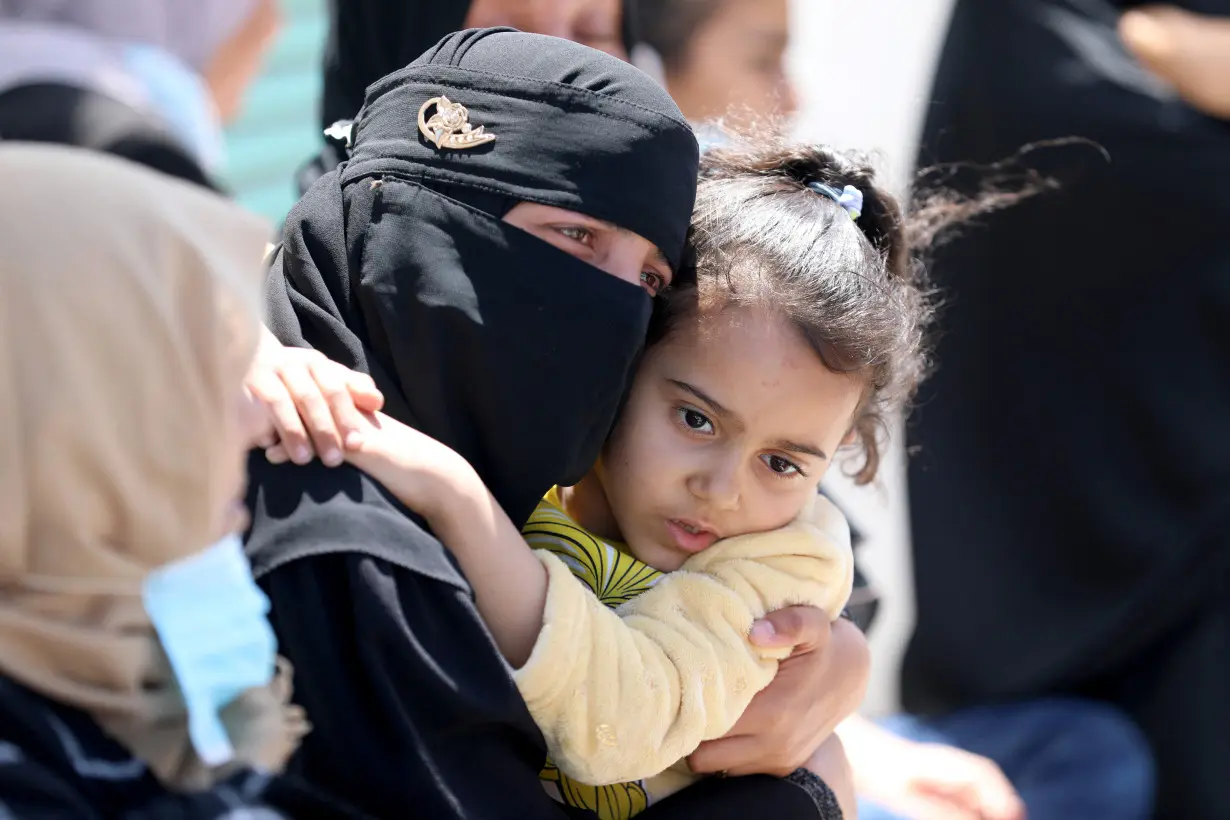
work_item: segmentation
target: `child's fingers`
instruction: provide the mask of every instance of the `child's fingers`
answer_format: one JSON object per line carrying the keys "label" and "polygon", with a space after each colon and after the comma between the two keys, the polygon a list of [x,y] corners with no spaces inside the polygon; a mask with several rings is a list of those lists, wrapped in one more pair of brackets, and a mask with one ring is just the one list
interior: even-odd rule
{"label": "child's fingers", "polygon": [[284,445],[280,444],[275,445],[265,449],[266,460],[272,464],[278,465],[286,463],[291,460]]}

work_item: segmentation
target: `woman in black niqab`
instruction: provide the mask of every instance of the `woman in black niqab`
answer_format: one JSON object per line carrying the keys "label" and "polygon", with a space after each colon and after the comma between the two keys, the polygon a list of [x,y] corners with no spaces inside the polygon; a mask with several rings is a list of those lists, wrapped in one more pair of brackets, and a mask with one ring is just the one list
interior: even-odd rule
{"label": "woman in black niqab", "polygon": [[[371,374],[387,399],[386,412],[449,445],[471,461],[513,520],[523,520],[551,484],[577,481],[598,455],[643,342],[651,301],[643,291],[501,221],[518,202],[531,202],[575,211],[637,233],[661,250],[674,269],[680,264],[695,191],[698,146],[672,101],[653,81],[614,57],[562,40],[495,28],[452,34],[409,67],[373,84],[353,131],[350,161],[320,179],[291,213],[269,277],[270,326],[283,344],[311,347],[348,366]],[[315,727],[292,766],[312,781],[377,817],[563,817],[571,811],[550,801],[537,779],[546,749],[451,557],[418,519],[369,478],[348,467],[270,465],[257,453],[251,460],[249,552],[259,581],[270,597],[281,650],[297,666],[297,698],[310,712]],[[694,787],[650,810],[646,817],[734,817],[767,810],[806,818],[819,815],[811,796],[791,782],[743,777]],[[496,139],[469,149],[438,149],[418,128],[419,115],[437,113],[444,97],[467,108],[468,123]]]}

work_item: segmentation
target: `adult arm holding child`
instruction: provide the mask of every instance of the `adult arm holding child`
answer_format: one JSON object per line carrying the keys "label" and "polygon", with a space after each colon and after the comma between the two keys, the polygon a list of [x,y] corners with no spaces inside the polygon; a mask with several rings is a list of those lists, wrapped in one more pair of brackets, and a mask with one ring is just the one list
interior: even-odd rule
{"label": "adult arm holding child", "polygon": [[478,608],[505,656],[515,668],[519,688],[548,739],[554,761],[564,773],[594,785],[638,779],[660,773],[696,749],[702,741],[723,737],[738,721],[755,695],[771,683],[790,647],[759,648],[747,640],[755,621],[774,610],[793,605],[812,605],[836,618],[848,595],[853,575],[848,530],[839,513],[822,498],[798,520],[780,530],[726,539],[688,560],[679,572],[664,576],[653,588],[613,611],[581,584],[561,559],[544,551],[532,551],[468,464],[453,451],[408,427],[379,415],[348,460],[380,481],[403,502],[423,515],[460,563],[474,589]]}
{"label": "adult arm holding child", "polygon": [[[834,727],[858,708],[868,679],[869,653],[864,635],[847,620],[832,621],[826,612],[805,605],[772,611],[752,627],[750,641],[763,649],[792,654],[780,663],[774,682],[754,697],[732,730],[723,738],[705,741],[687,760],[695,773],[768,774],[784,776],[802,767],[813,769],[813,753],[833,732]],[[360,419],[360,413],[378,411],[383,399],[368,377],[325,359],[316,351],[282,346],[271,338],[276,347],[264,348],[247,381],[250,390],[265,401],[272,428],[269,458],[276,463],[291,460],[286,429],[298,434],[296,441],[311,450],[317,440],[333,441],[348,448],[360,446],[363,430],[371,431],[370,421]],[[546,581],[545,567],[537,560],[525,561],[525,550],[511,550],[500,561],[507,559]],[[526,658],[538,634],[536,628],[527,636],[510,638],[523,644]],[[341,395],[332,388],[338,380],[328,367],[336,368],[350,389]],[[310,415],[305,408],[312,403],[333,407],[333,413]],[[520,598],[530,602],[535,581],[520,587]],[[833,772],[818,772],[836,791]],[[546,594],[542,591],[537,600],[539,614]],[[519,598],[500,603],[518,608]],[[499,623],[513,623],[512,619],[499,618]],[[334,405],[348,403],[339,411]],[[474,571],[486,572],[484,565]]]}

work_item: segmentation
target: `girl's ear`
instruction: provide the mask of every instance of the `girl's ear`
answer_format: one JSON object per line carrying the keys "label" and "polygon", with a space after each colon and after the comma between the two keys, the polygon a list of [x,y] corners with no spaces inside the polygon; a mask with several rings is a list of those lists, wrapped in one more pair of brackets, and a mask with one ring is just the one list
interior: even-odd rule
{"label": "girl's ear", "polygon": [[853,427],[851,427],[844,436],[841,442],[841,446],[850,446],[856,444],[858,441],[858,431]]}

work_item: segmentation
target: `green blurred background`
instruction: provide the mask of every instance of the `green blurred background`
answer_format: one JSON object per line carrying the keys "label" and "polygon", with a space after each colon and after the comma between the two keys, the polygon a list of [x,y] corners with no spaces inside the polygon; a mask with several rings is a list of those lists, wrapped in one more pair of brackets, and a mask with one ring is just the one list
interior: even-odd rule
{"label": "green blurred background", "polygon": [[276,45],[267,57],[260,77],[247,94],[243,111],[227,131],[228,159],[224,180],[242,204],[276,223],[280,222],[296,199],[293,181],[294,170],[321,145],[318,120],[321,80],[321,55],[327,32],[326,0],[281,0],[282,26]]}

